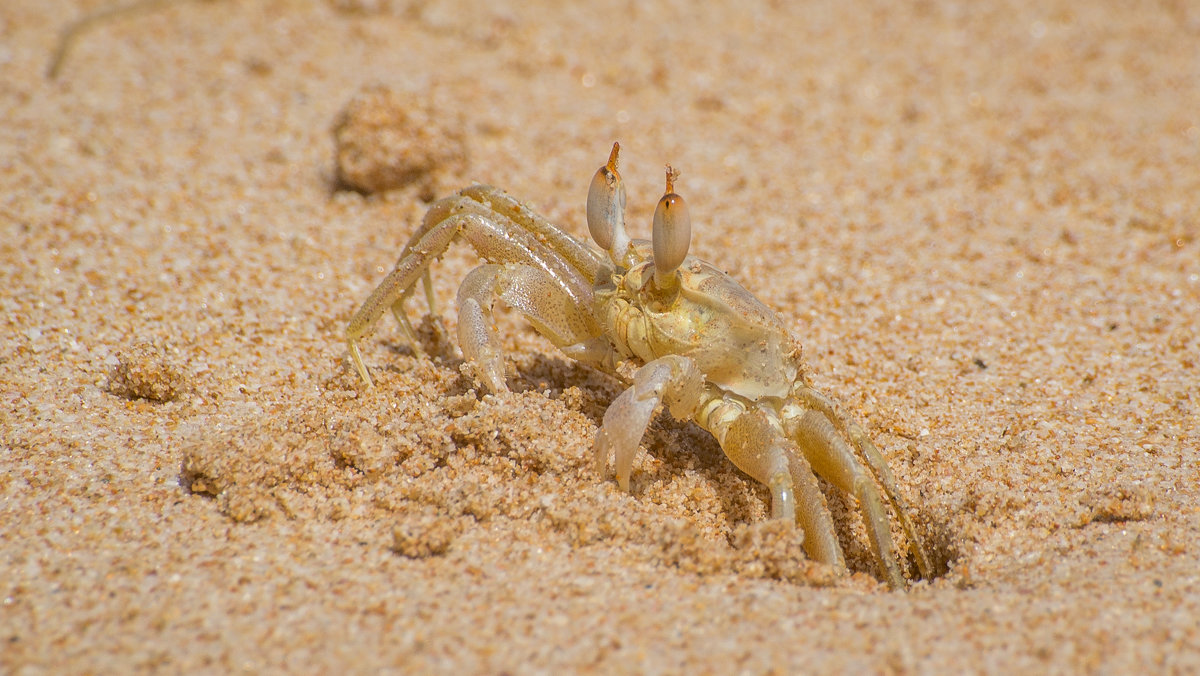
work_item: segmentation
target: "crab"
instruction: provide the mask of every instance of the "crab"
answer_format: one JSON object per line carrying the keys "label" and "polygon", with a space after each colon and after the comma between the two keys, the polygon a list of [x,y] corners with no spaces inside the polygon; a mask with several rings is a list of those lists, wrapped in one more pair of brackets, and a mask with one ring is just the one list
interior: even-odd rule
{"label": "crab", "polygon": [[732,464],[770,489],[771,517],[802,528],[805,554],[843,574],[848,568],[818,477],[857,500],[881,577],[894,589],[906,589],[880,487],[905,535],[920,576],[930,576],[931,562],[888,464],[862,428],[806,380],[799,347],[780,318],[752,294],[712,264],[688,255],[691,229],[687,205],[673,187],[679,174],[667,165],[665,193],[655,209],[651,241],[631,239],[624,228],[625,189],[618,171],[619,144],[614,143],[607,163],[594,174],[587,196],[586,221],[596,248],[567,233],[498,188],[478,184],[433,204],[403,250],[395,267],[362,304],[346,328],[350,359],[365,385],[373,383],[358,346],[390,308],[414,354],[421,352],[404,305],[421,279],[431,313],[436,313],[429,268],[455,240],[464,239],[486,263],[469,271],[457,290],[458,338],[464,356],[483,385],[494,394],[507,391],[503,354],[493,326],[493,306],[496,299],[523,314],[536,330],[569,357],[614,376],[626,386],[605,412],[593,446],[596,469],[603,475],[612,456],[619,488],[628,492],[633,461],[647,427],[661,405],[679,420],[691,420],[714,436]]}

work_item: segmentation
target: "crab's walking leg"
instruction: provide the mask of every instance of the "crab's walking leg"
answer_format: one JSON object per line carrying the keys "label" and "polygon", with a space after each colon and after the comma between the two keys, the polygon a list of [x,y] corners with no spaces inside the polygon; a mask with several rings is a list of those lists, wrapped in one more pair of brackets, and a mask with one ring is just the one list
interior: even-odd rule
{"label": "crab's walking leg", "polygon": [[475,185],[464,189],[455,195],[438,201],[432,205],[418,228],[413,232],[401,253],[401,261],[428,232],[453,215],[475,215],[501,224],[507,232],[524,234],[527,241],[531,237],[539,248],[552,251],[581,275],[589,287],[593,284],[597,268],[602,264],[604,257],[582,241],[565,232],[502,190],[488,185]]}
{"label": "crab's walking leg", "polygon": [[668,355],[647,363],[635,373],[632,385],[614,400],[606,411],[593,448],[597,471],[603,474],[610,456],[615,454],[615,471],[618,484],[622,490],[628,491],[632,464],[641,439],[659,403],[666,403],[676,418],[686,418],[694,412],[703,391],[704,378],[691,359],[676,355]]}
{"label": "crab's walking leg", "polygon": [[806,406],[821,412],[849,440],[884,491],[908,539],[921,576],[927,580],[933,576],[933,567],[924,544],[911,519],[909,506],[897,487],[894,476],[886,461],[862,428],[856,422],[843,416],[829,397],[799,380],[793,387],[793,396]]}
{"label": "crab's walking leg", "polygon": [[432,230],[426,234],[371,293],[349,323],[346,333],[351,358],[359,375],[369,387],[373,384],[368,371],[362,359],[358,344],[373,328],[386,309],[391,308],[404,329],[406,339],[412,340],[411,328],[403,314],[402,307],[398,307],[416,279],[426,271],[431,260],[443,253],[458,233],[457,223],[444,222],[448,226]]}
{"label": "crab's walking leg", "polygon": [[369,296],[349,323],[346,334],[350,355],[357,371],[367,385],[372,385],[369,373],[362,360],[358,344],[373,328],[385,310],[390,308],[400,324],[406,340],[415,348],[415,336],[402,307],[418,278],[425,278],[428,295],[428,268],[432,261],[443,254],[453,241],[461,235],[480,256],[492,262],[519,263],[536,268],[578,307],[590,308],[593,301],[589,274],[594,277],[595,271],[578,269],[568,257],[544,243],[547,239],[525,229],[500,212],[487,210],[478,202],[460,194],[434,204],[426,215],[421,227],[409,242],[395,267]]}
{"label": "crab's walking leg", "polygon": [[879,561],[882,573],[893,589],[904,589],[906,584],[897,564],[888,518],[872,478],[858,461],[853,452],[838,433],[830,419],[822,412],[811,409],[788,421],[788,431],[800,447],[816,472],[842,490],[854,496],[857,500],[863,513],[867,532]]}
{"label": "crab's walking leg", "polygon": [[459,288],[457,297],[459,342],[465,358],[476,365],[480,377],[493,393],[508,390],[505,383],[503,356],[493,329],[492,304],[497,297],[526,317],[537,331],[561,349],[582,361],[611,370],[612,351],[608,341],[603,339],[594,321],[542,271],[529,265],[511,263],[504,265],[489,264],[477,267],[465,277]]}
{"label": "crab's walking leg", "polygon": [[[719,441],[725,454],[741,470],[770,488],[772,496],[772,517],[799,524],[804,532],[804,548],[812,559],[830,565],[839,572],[846,570],[845,561],[826,502],[808,462],[796,447],[760,409],[742,410],[740,406],[720,404],[709,421],[710,430]],[[722,406],[727,407],[728,413],[722,416]]]}
{"label": "crab's walking leg", "polygon": [[460,194],[477,202],[490,210],[511,220],[514,224],[531,233],[564,258],[575,268],[581,272],[589,284],[594,283],[596,269],[604,262],[605,256],[582,241],[565,232],[503,190],[485,185],[477,185],[462,190]]}

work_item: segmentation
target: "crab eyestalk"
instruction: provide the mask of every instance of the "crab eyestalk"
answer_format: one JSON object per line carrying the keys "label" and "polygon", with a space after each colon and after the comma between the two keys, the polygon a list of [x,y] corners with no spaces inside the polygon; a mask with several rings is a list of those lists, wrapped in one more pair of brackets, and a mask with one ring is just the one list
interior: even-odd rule
{"label": "crab eyestalk", "polygon": [[657,288],[667,290],[675,288],[679,282],[678,269],[685,259],[689,250],[691,229],[688,209],[682,197],[674,192],[674,182],[680,174],[667,164],[665,194],[659,201],[654,214],[652,238],[654,257],[654,283]]}
{"label": "crab eyestalk", "polygon": [[603,249],[609,253],[610,258],[614,264],[620,266],[631,241],[624,228],[624,210],[626,203],[625,187],[617,170],[619,143],[614,143],[607,163],[596,171],[589,188],[586,208],[587,222],[592,239]]}

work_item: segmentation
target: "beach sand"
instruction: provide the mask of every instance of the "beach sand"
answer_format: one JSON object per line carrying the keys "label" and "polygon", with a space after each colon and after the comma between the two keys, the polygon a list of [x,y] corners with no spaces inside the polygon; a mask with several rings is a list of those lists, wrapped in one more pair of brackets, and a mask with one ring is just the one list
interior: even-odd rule
{"label": "beach sand", "polygon": [[[0,671],[13,674],[169,672],[626,673],[1196,673],[1200,667],[1200,6],[1190,3],[782,3],[492,3],[367,0],[184,0],[149,5],[79,29],[52,77],[46,75],[64,28],[116,0],[24,1],[0,7]],[[454,290],[478,258],[463,245],[433,268],[440,322],[427,318],[424,299],[409,303],[425,357],[408,350],[390,316],[362,346],[377,387],[364,388],[346,356],[345,324],[390,267],[431,200],[476,182],[500,186],[582,238],[588,180],[620,140],[631,234],[647,237],[668,161],[693,214],[692,253],[725,270],[773,308],[803,346],[809,379],[863,424],[886,458],[940,570],[898,593],[881,581],[853,499],[828,494],[851,574],[839,577],[800,554],[799,537],[768,524],[769,492],[733,467],[707,432],[660,414],[643,441],[628,494],[592,468],[591,441],[619,383],[567,359],[515,312],[497,313],[512,394],[486,395],[457,351]]]}

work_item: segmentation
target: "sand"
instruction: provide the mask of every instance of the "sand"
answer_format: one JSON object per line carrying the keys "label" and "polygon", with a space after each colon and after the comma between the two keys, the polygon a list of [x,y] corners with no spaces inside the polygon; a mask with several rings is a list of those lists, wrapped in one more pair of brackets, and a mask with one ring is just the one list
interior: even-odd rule
{"label": "sand", "polygon": [[[1200,7],[1192,3],[736,3],[698,9],[690,3],[523,3],[199,0],[160,3],[80,30],[52,79],[45,72],[68,24],[116,1],[4,2],[0,25],[0,668],[10,674],[170,672],[715,673],[1196,673],[1200,664],[1200,43]],[[440,324],[411,302],[425,357],[409,351],[390,317],[362,347],[378,387],[365,389],[348,362],[344,326],[385,273],[431,200],[478,181],[502,186],[580,237],[588,180],[619,139],[633,233],[646,236],[668,161],[693,214],[693,252],[732,274],[777,312],[803,345],[810,378],[864,425],[889,462],[940,571],[898,593],[880,580],[853,500],[828,496],[852,573],[841,578],[797,553],[799,538],[765,524],[770,494],[729,463],[705,431],[662,414],[645,437],[629,494],[593,470],[589,446],[617,382],[570,361],[514,313],[498,313],[512,394],[486,396],[456,349],[454,291],[477,258],[465,247],[453,249],[434,269]]]}

